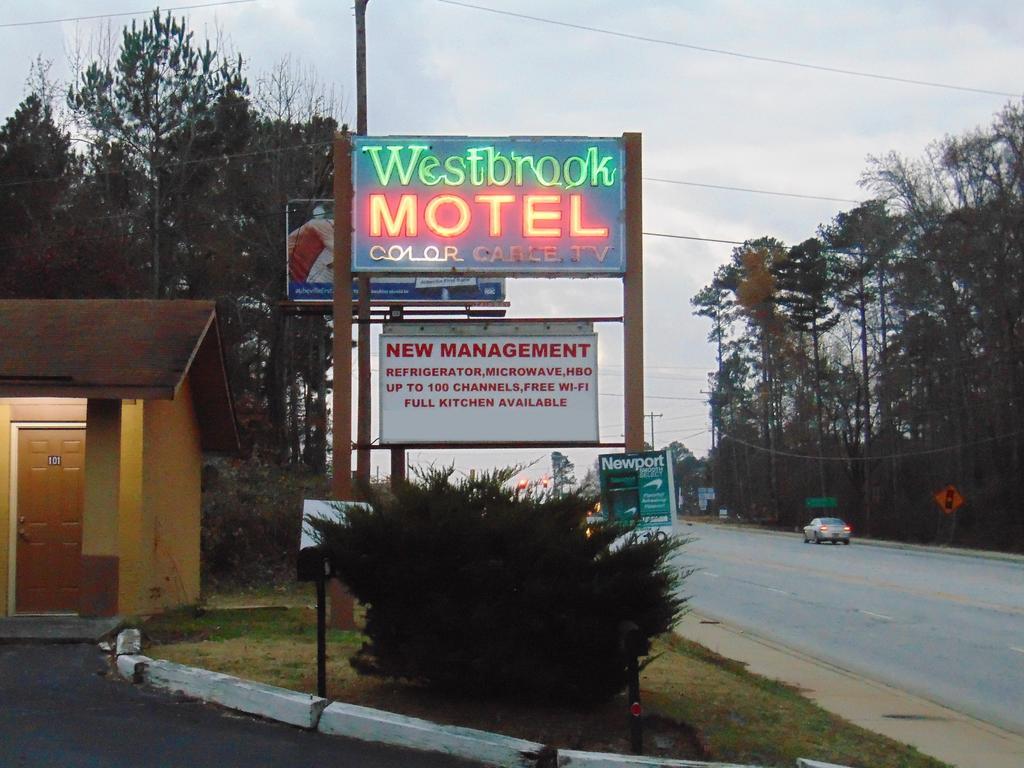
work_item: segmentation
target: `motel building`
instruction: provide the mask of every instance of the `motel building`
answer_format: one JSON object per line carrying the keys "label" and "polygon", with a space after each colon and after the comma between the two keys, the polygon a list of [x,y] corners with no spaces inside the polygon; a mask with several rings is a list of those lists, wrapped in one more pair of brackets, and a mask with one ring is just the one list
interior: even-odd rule
{"label": "motel building", "polygon": [[214,303],[204,301],[0,300],[0,616],[63,614],[91,617],[153,613],[198,601],[200,590],[200,511],[202,452],[238,452],[238,437]]}

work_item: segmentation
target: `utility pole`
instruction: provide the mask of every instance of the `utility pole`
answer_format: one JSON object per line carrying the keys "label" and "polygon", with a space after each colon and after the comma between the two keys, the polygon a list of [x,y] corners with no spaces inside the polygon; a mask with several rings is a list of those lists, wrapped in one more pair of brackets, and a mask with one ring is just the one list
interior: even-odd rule
{"label": "utility pole", "polygon": [[357,102],[357,135],[367,135],[366,64],[366,10],[369,0],[355,0],[356,60]]}
{"label": "utility pole", "polygon": [[[370,479],[371,455],[369,446],[371,439],[371,370],[370,347],[370,277],[361,274],[358,278],[358,322],[357,365],[358,373],[357,430],[357,478],[364,487],[368,487]],[[357,134],[363,136],[367,134],[366,54],[366,8],[369,0],[355,0],[357,115]],[[350,285],[335,285],[336,290],[351,291]]]}
{"label": "utility pole", "polygon": [[[334,329],[333,351],[334,357],[334,476],[331,490],[337,500],[351,500],[354,496],[351,479],[351,347],[352,301],[351,241],[347,236],[351,229],[352,182],[351,167],[351,142],[346,134],[334,141],[334,187],[335,203],[334,288],[333,307]],[[357,371],[357,479],[364,489],[370,483],[370,463],[371,379],[369,347],[370,339],[370,278],[359,276]],[[357,134],[366,135],[365,11],[368,0],[355,0],[356,34]],[[338,629],[355,629],[353,597],[338,579],[332,578],[325,588],[330,599],[330,627]],[[318,612],[323,611],[324,595],[318,592]]]}
{"label": "utility pole", "polygon": [[645,415],[645,419],[646,418],[650,419],[650,445],[652,450],[656,449],[655,448],[654,425],[654,419],[659,418],[663,416],[663,414],[650,412]]}

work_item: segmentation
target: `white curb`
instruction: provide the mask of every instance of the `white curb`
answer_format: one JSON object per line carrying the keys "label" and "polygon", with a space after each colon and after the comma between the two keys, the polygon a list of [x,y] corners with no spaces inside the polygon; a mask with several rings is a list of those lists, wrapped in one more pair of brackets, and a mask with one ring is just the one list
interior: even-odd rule
{"label": "white curb", "polygon": [[[441,725],[428,721],[350,704],[338,703],[328,704],[326,699],[249,681],[223,674],[138,655],[124,654],[116,658],[117,670],[122,677],[240,711],[327,734],[424,751],[436,752],[507,768],[546,768],[557,764],[557,768],[760,768],[756,766],[641,756],[553,749],[538,743],[469,728]],[[796,768],[849,768],[841,765],[800,758]]]}
{"label": "white curb", "polygon": [[632,766],[639,768],[759,768],[755,766],[661,758],[654,756],[630,755],[564,750],[558,750],[558,768],[628,768]]}
{"label": "white curb", "polygon": [[438,752],[506,768],[528,768],[544,764],[553,765],[554,751],[538,743],[473,729],[441,725],[419,719],[350,704],[333,703],[324,710],[317,730],[322,733],[419,750]]}
{"label": "white curb", "polygon": [[153,661],[150,658],[142,655],[121,655],[116,658],[117,669],[121,676],[133,682],[141,682],[143,678],[147,665]]}
{"label": "white curb", "polygon": [[187,696],[218,704],[233,709],[308,729],[315,729],[320,716],[327,704],[326,699],[249,681],[223,674],[181,665],[165,661],[149,661],[144,668],[143,681],[152,686],[182,693]]}

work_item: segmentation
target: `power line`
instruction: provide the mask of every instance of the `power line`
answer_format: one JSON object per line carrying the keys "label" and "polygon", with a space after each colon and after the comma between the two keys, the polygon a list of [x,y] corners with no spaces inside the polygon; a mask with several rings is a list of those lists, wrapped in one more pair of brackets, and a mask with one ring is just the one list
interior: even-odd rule
{"label": "power line", "polygon": [[[212,156],[170,161],[152,165],[152,170],[166,169],[182,166],[221,162],[225,160],[287,152],[330,147],[333,141],[304,142],[280,147],[242,151],[233,153],[219,153]],[[4,188],[59,181],[71,175],[65,174],[60,176],[47,177],[6,182],[0,183],[0,188]],[[91,175],[122,175],[137,169],[115,169],[101,168]],[[88,173],[77,178],[89,178]],[[246,0],[247,2],[256,0]]]}
{"label": "power line", "polygon": [[[645,394],[645,399],[685,401],[701,402],[705,403],[708,402],[707,398],[699,397],[667,396],[661,396]],[[615,393],[601,392],[600,395],[603,396],[626,397],[623,393]]]}
{"label": "power line", "polygon": [[[706,413],[699,413],[697,414],[691,414],[680,416],[676,416],[665,418],[663,422],[677,421],[686,420],[684,421],[703,420],[707,420],[708,417]],[[616,423],[612,424],[603,424],[604,428],[611,429],[625,426],[621,423]]]}
{"label": "power line", "polygon": [[[687,433],[676,439],[682,441],[710,432],[708,428],[704,428],[694,431],[685,428],[683,429],[669,430],[660,432],[663,436],[672,435],[678,435],[681,433]],[[601,434],[601,439],[606,440],[610,439],[623,438],[624,434],[620,432],[616,433],[610,432]]]}
{"label": "power line", "polygon": [[[706,370],[706,366],[702,365],[682,365],[678,366],[656,365],[645,365],[645,370],[686,370],[691,369]],[[624,365],[618,365],[608,364],[603,366],[609,368],[624,368]]]}
{"label": "power line", "polygon": [[556,26],[601,34],[631,40],[686,49],[706,53],[710,53],[737,58],[850,76],[944,89],[1015,98],[1022,94],[1017,93],[901,77],[808,63],[692,44],[612,30],[492,8],[454,0],[435,0],[444,4]]}
{"label": "power line", "polygon": [[835,202],[845,202],[859,204],[861,200],[820,195],[792,193],[734,186],[695,182],[644,176],[642,180],[652,182],[730,191],[794,198]]}
{"label": "power line", "polygon": [[[19,22],[0,23],[0,28],[11,28],[93,20],[112,18],[149,15],[153,13],[152,9],[144,10],[101,14]],[[221,0],[216,2],[169,7],[162,10],[173,11],[200,9],[221,6],[237,5],[257,2],[257,0]]]}
{"label": "power line", "polygon": [[673,430],[663,432],[664,435],[675,435],[681,432],[688,432],[678,439],[681,440],[685,440],[703,434],[709,433],[711,429],[705,428],[693,431],[689,431],[685,429]]}
{"label": "power line", "polygon": [[879,461],[914,457],[949,452],[1018,436],[1023,433],[1020,429],[1016,431],[967,442],[963,442],[947,445],[937,448],[865,457],[846,457],[820,456],[816,454],[806,454],[764,447],[727,434],[722,434],[719,440],[728,440],[763,453],[767,453],[789,458],[804,459],[815,461],[854,462]]}
{"label": "power line", "polygon": [[[642,177],[647,181],[712,189],[795,198],[859,204],[864,202],[856,199],[797,193],[791,193],[683,180],[677,180],[654,177]],[[228,159],[280,152],[329,147],[332,142],[328,141],[304,142],[283,147],[232,153],[225,153],[205,158],[199,158],[161,163],[153,168],[169,168],[179,165],[215,162]],[[35,183],[43,183],[62,180],[66,176],[56,176],[31,179],[26,179],[0,184],[0,188],[29,185]],[[113,169],[102,172],[120,174],[124,171]],[[671,237],[654,233],[643,233],[661,236]],[[257,0],[242,0],[246,2],[254,2]],[[734,242],[714,240],[714,242]]]}
{"label": "power line", "polygon": [[652,232],[645,231],[641,233],[645,236],[687,240],[705,242],[719,243],[735,245],[744,245],[749,241],[743,241],[693,236],[683,235],[670,233]]}
{"label": "power line", "polygon": [[[854,199],[798,193],[791,193],[683,180],[668,179],[657,177],[642,177],[647,181],[704,188],[805,199],[819,200],[859,204],[864,201]],[[169,168],[182,165],[218,162],[223,160],[281,152],[331,147],[332,141],[317,141],[315,142],[301,142],[297,144],[280,147],[231,153],[223,153],[208,157],[174,161],[157,164],[154,168]],[[1,188],[64,180],[66,175],[22,180],[0,183]],[[658,233],[644,233],[652,236],[675,237],[687,239],[701,239],[713,242],[724,242],[740,244],[735,241],[730,241],[662,234]],[[113,168],[102,172],[119,174],[124,172]],[[257,0],[240,0],[244,2],[254,2]]]}
{"label": "power line", "polygon": [[[702,385],[707,383],[707,376],[691,376],[683,374],[679,374],[661,373],[657,372],[653,373],[647,373],[649,369],[645,369],[644,379],[655,379],[681,382],[686,381],[700,382]],[[624,371],[620,370],[610,370],[606,371],[602,370],[597,375],[609,378],[620,378],[624,375]]]}
{"label": "power line", "polygon": [[[643,231],[642,235],[650,237],[654,237],[695,241],[736,245],[751,245],[751,240],[744,241],[716,238],[712,238],[668,233]],[[859,252],[850,250],[835,248],[831,248],[826,246],[822,248],[830,253],[857,256],[863,255]]]}
{"label": "power line", "polygon": [[[166,162],[155,165],[154,168],[169,168],[186,165],[219,162],[224,160],[308,149],[325,148],[331,146],[331,141],[306,142],[280,147],[231,153],[223,153],[208,157]],[[682,180],[675,180],[653,177],[642,177],[647,181],[748,193],[839,202],[862,203],[859,200],[818,195],[790,193]],[[38,183],[62,181],[67,175],[20,180],[0,183],[0,188],[22,186]],[[645,232],[644,235],[700,240],[733,244],[743,244],[738,241],[691,237],[687,236]],[[103,173],[120,174],[125,172],[117,169],[103,169]],[[255,0],[244,0],[244,2],[255,2]]]}

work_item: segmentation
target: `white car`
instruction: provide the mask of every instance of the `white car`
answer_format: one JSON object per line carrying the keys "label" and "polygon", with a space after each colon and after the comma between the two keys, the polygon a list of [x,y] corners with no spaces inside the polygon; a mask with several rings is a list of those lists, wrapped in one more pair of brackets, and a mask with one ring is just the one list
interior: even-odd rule
{"label": "white car", "polygon": [[851,527],[842,520],[837,518],[816,518],[803,528],[804,536],[804,544],[813,541],[817,544],[827,541],[834,543],[841,542],[846,545],[850,545]]}

